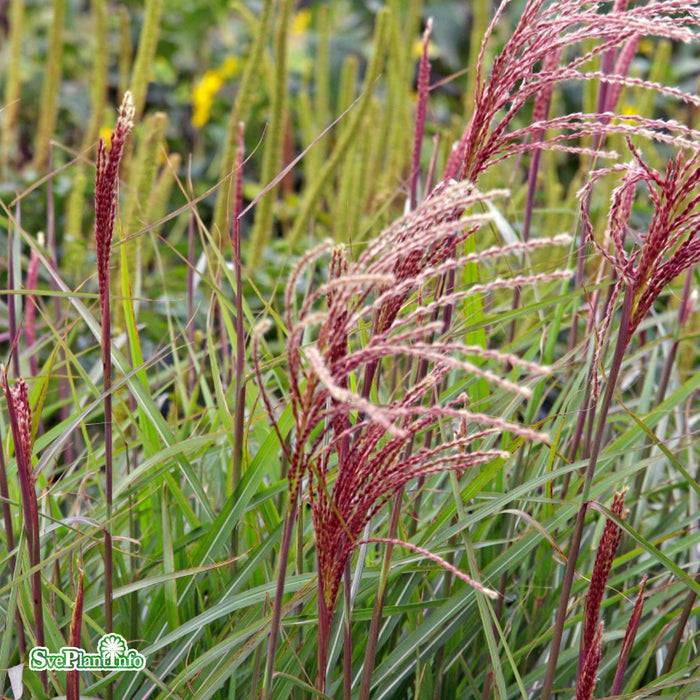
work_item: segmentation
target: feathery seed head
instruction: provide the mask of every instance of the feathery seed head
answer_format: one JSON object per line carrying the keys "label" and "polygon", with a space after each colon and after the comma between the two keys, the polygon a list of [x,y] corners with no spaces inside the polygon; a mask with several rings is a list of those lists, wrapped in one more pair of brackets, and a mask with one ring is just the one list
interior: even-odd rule
{"label": "feathery seed head", "polygon": [[[694,0],[666,0],[628,7],[622,2],[605,14],[587,0],[531,1],[526,3],[520,19],[502,50],[493,60],[490,75],[486,77],[485,60],[487,49],[497,23],[510,0],[503,0],[496,13],[483,40],[476,68],[477,76],[472,117],[461,138],[451,151],[439,191],[450,181],[463,179],[476,182],[481,174],[499,160],[532,149],[557,149],[562,147],[562,142],[593,135],[596,147],[588,152],[602,155],[598,148],[607,134],[621,131],[621,125],[615,123],[613,110],[624,86],[638,86],[654,90],[689,104],[698,104],[698,96],[627,75],[640,40],[647,36],[687,42],[696,39],[697,10]],[[552,88],[564,81],[599,81],[602,85],[597,113],[573,114],[547,119]],[[530,101],[534,101],[533,117],[523,129],[510,129],[518,114]],[[655,134],[654,120],[638,117],[630,132]],[[599,55],[603,57],[601,72],[583,68]],[[584,154],[586,149],[575,146],[563,148]],[[678,126],[669,120],[663,124],[674,132]],[[541,138],[545,131],[556,131],[552,136]]]}
{"label": "feathery seed head", "polygon": [[[530,440],[547,441],[547,435],[501,417],[468,411],[465,400],[440,400],[440,387],[449,374],[481,377],[509,394],[529,395],[522,381],[510,381],[484,366],[485,361],[508,365],[523,374],[544,375],[548,369],[495,350],[466,345],[451,337],[441,318],[443,310],[470,295],[492,290],[506,290],[570,275],[569,271],[516,276],[454,290],[443,281],[469,263],[490,261],[546,245],[567,245],[568,236],[490,249],[477,255],[457,256],[457,244],[474,233],[492,217],[470,214],[477,205],[505,193],[481,193],[464,181],[447,187],[387,228],[351,262],[341,248],[326,244],[306,254],[290,276],[286,289],[287,355],[290,407],[296,423],[293,447],[282,447],[289,459],[289,499],[296,500],[303,478],[307,477],[317,549],[320,593],[328,611],[332,612],[345,566],[368,521],[397,490],[413,479],[449,469],[460,473],[509,456],[508,452],[489,448],[495,434],[508,433]],[[297,305],[294,299],[299,278],[330,249],[327,283],[318,286]],[[393,393],[387,395],[374,382],[388,363],[397,368],[421,367],[399,379]],[[258,357],[254,361],[267,410],[274,423],[275,411],[265,393]],[[424,438],[439,426],[446,439],[432,447]],[[256,357],[261,326],[253,332],[253,352]],[[469,356],[481,358],[479,363],[469,362]]]}

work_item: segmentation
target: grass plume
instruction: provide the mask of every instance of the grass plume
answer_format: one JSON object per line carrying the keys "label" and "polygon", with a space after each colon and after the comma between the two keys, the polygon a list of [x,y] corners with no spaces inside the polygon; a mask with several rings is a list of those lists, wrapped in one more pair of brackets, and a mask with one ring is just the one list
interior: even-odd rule
{"label": "grass plume", "polygon": [[[28,388],[25,380],[20,377],[12,388],[8,383],[7,368],[3,366],[0,370],[3,391],[6,399],[15,448],[18,478],[20,485],[24,527],[26,538],[29,564],[32,569],[31,582],[34,622],[34,633],[37,646],[43,646],[45,640],[43,602],[41,571],[42,566],[38,500],[36,492],[36,482],[32,459],[32,417],[28,394]],[[48,691],[48,678],[45,670],[40,673],[44,689]]]}
{"label": "grass plume", "polygon": [[102,337],[101,341],[102,353],[105,426],[105,487],[107,515],[105,525],[105,628],[110,633],[113,628],[112,597],[113,580],[111,523],[113,492],[112,394],[110,272],[111,250],[118,199],[119,168],[126,140],[134,124],[134,106],[131,95],[128,91],[122,101],[116,127],[111,135],[111,146],[108,154],[104,139],[99,139],[95,183],[95,219],[94,232],[96,244]]}
{"label": "grass plume", "polygon": [[[510,456],[508,452],[487,446],[495,434],[506,432],[527,440],[547,440],[543,434],[497,416],[475,413],[467,408],[465,395],[444,401],[434,400],[442,383],[452,370],[478,375],[507,390],[529,396],[528,390],[474,364],[467,357],[474,356],[511,364],[529,373],[544,375],[548,369],[498,352],[465,345],[447,336],[441,340],[443,321],[431,321],[436,310],[476,292],[548,281],[556,272],[498,281],[449,293],[439,280],[478,256],[451,258],[457,244],[478,230],[488,217],[466,214],[478,203],[491,199],[500,193],[480,194],[469,184],[451,186],[391,226],[368,245],[355,262],[348,262],[342,248],[333,247],[328,280],[306,296],[296,317],[292,314],[294,289],[305,271],[312,269],[329,246],[323,245],[304,256],[289,280],[286,293],[286,321],[289,332],[286,351],[292,412],[295,420],[295,441],[287,452],[290,513],[295,514],[303,478],[308,478],[318,562],[319,635],[317,688],[324,690],[331,621],[340,585],[349,558],[368,522],[390,497],[411,480],[445,470],[461,471]],[[369,387],[383,362],[399,363],[402,358],[424,364],[427,370],[384,403],[370,398]],[[421,435],[464,420],[474,427],[470,432],[453,435],[436,446],[411,449]],[[360,340],[356,328],[368,328],[367,338]],[[492,250],[485,256],[508,255],[508,250]],[[432,291],[436,294],[430,302],[421,299]],[[258,362],[258,380],[264,390]],[[268,400],[272,419],[276,415]],[[316,310],[325,301],[325,311]]]}

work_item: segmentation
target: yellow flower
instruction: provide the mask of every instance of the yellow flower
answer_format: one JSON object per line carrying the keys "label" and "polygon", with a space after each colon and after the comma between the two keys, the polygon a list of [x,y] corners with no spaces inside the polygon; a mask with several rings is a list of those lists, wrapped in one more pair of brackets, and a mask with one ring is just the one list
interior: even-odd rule
{"label": "yellow flower", "polygon": [[195,128],[200,128],[204,126],[209,119],[210,113],[214,98],[224,82],[224,78],[220,75],[218,71],[207,71],[204,75],[193,88],[191,97],[193,106],[193,114],[191,122]]}
{"label": "yellow flower", "polygon": [[310,8],[303,8],[294,15],[290,29],[292,36],[303,36],[306,32],[311,24],[312,14]]}
{"label": "yellow flower", "polygon": [[624,103],[619,110],[619,114],[618,121],[631,124],[637,124],[636,120],[624,119],[625,115],[638,116],[638,107],[629,103]]}
{"label": "yellow flower", "polygon": [[238,72],[239,64],[236,56],[228,56],[217,69],[206,72],[193,88],[191,96],[193,108],[192,125],[196,128],[201,128],[208,122],[214,98],[226,80],[231,78]]}
{"label": "yellow flower", "polygon": [[111,145],[111,135],[112,131],[110,127],[106,126],[100,127],[100,135],[104,142],[107,148],[109,149]]}
{"label": "yellow flower", "polygon": [[[423,47],[423,43],[421,39],[416,39],[413,43],[411,49],[412,54],[413,58],[418,59],[422,56]],[[433,59],[439,56],[440,53],[438,48],[432,40],[429,40],[428,45],[428,55],[429,59]]]}

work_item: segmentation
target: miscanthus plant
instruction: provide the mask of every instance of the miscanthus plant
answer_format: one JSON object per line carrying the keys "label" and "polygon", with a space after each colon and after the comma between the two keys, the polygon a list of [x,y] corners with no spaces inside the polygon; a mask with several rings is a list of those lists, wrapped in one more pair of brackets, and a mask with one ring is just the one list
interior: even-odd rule
{"label": "miscanthus plant", "polygon": [[[503,193],[480,194],[468,183],[449,187],[386,230],[351,263],[342,248],[333,248],[326,282],[308,292],[297,315],[293,315],[294,289],[305,270],[316,267],[326,245],[307,254],[290,277],[286,295],[288,336],[286,358],[289,375],[289,399],[295,425],[291,446],[283,448],[288,461],[289,499],[282,542],[281,567],[274,610],[267,692],[271,693],[273,661],[287,556],[303,482],[308,480],[308,500],[311,507],[318,562],[318,689],[325,690],[331,622],[342,578],[346,576],[345,598],[349,598],[349,562],[352,551],[364,542],[393,540],[362,539],[361,534],[375,513],[407,482],[445,470],[465,471],[511,455],[494,444],[494,436],[509,433],[515,438],[542,440],[547,437],[501,416],[470,411],[468,394],[454,395],[455,374],[479,377],[521,396],[530,396],[530,390],[474,363],[470,358],[494,360],[534,375],[548,374],[548,368],[496,350],[467,345],[454,336],[449,319],[450,309],[468,297],[569,276],[568,271],[523,275],[455,288],[447,280],[468,264],[569,242],[568,236],[488,249],[479,254],[457,255],[457,251],[468,237],[475,236],[489,215],[464,214]],[[483,593],[498,596],[463,574],[456,574]],[[274,421],[276,411],[261,382],[266,405]],[[347,639],[344,654],[352,655],[351,639]],[[324,301],[326,310],[315,308]]]}
{"label": "miscanthus plant", "polygon": [[[252,48],[240,66],[227,129],[209,124],[223,152],[201,159],[207,142],[195,134],[194,167],[183,174],[165,139],[177,130],[177,115],[152,114],[146,88],[160,30],[172,31],[159,2],[148,0],[138,52],[132,52],[128,16],[120,13],[120,83],[132,83],[109,142],[94,148],[104,104],[106,62],[95,60],[90,126],[75,145],[44,119],[31,162],[46,171],[22,171],[18,109],[30,99],[18,56],[34,20],[13,0],[5,63],[0,170],[28,181],[2,202],[3,260],[0,335],[3,351],[0,471],[0,694],[10,697],[220,698],[497,698],[696,697],[698,688],[698,369],[697,264],[700,259],[700,135],[693,124],[700,100],[692,91],[700,12],[691,0],[595,3],[579,0],[472,3],[470,87],[459,111],[435,75],[429,60],[445,37],[443,3],[429,21],[430,4],[391,2],[378,11],[366,71],[348,55],[333,93],[335,31],[348,31],[357,10],[335,2],[303,7],[263,0],[259,16],[238,4]],[[25,665],[32,646],[95,648],[111,630],[148,659],[141,673],[32,671]],[[313,32],[314,70],[300,81],[293,73],[304,25]],[[104,3],[90,4],[99,37],[108,32]],[[60,72],[53,70],[45,88],[51,105],[59,102]],[[48,59],[61,63],[63,34],[55,27]],[[200,182],[212,164],[223,176],[215,188]],[[415,83],[411,41],[423,30]],[[87,196],[89,169],[96,170],[94,201]],[[55,2],[53,16],[60,25],[65,3]],[[159,76],[169,59],[156,55]]]}

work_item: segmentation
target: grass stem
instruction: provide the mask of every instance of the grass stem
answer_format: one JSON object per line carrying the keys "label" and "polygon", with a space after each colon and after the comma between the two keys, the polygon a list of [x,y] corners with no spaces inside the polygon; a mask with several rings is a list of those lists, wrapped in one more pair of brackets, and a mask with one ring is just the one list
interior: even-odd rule
{"label": "grass stem", "polygon": [[627,346],[632,311],[633,297],[632,287],[627,285],[622,305],[620,325],[611,368],[607,380],[606,390],[598,417],[597,429],[584,479],[581,495],[581,502],[577,514],[569,550],[552,637],[549,657],[545,674],[541,696],[542,700],[549,700],[552,693],[559,653],[576,565],[583,533],[588,500],[601,448],[609,410],[615,390],[625,350]]}

